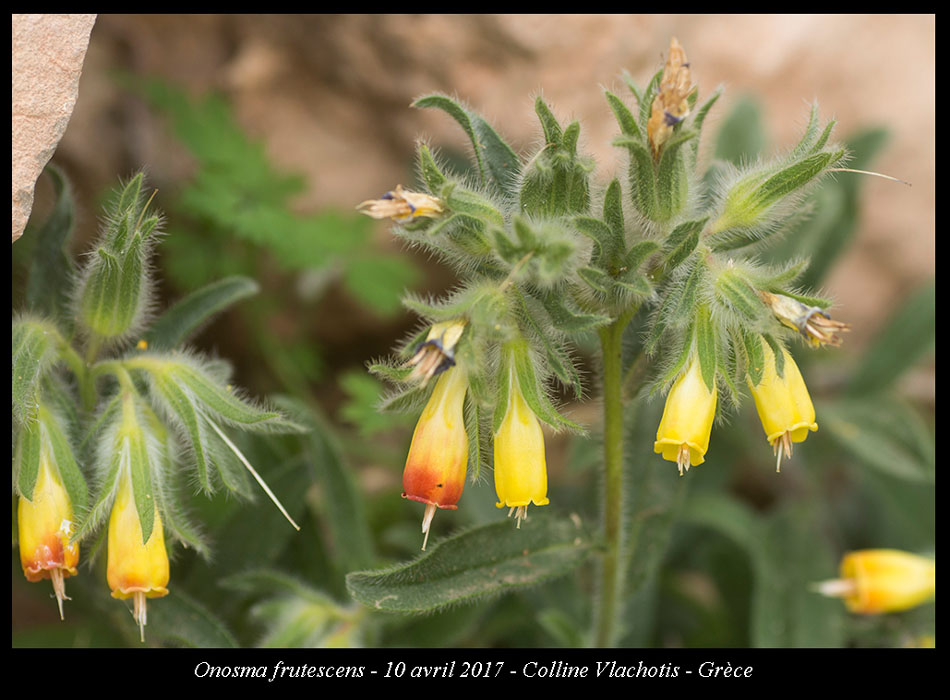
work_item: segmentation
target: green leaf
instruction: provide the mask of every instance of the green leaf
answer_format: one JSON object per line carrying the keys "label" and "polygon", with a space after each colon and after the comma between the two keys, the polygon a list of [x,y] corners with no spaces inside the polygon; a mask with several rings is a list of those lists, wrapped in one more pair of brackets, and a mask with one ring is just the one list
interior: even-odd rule
{"label": "green leaf", "polygon": [[611,317],[603,315],[583,312],[573,307],[565,295],[551,292],[542,294],[540,300],[557,328],[567,333],[577,333],[590,331],[610,323]]}
{"label": "green leaf", "polygon": [[632,201],[638,211],[651,220],[655,219],[657,214],[657,199],[655,177],[652,156],[648,147],[639,141],[629,137],[619,137],[613,140],[613,146],[625,148],[630,152],[629,174],[628,179]]}
{"label": "green leaf", "polygon": [[204,423],[200,418],[190,393],[182,389],[177,382],[163,372],[150,375],[154,389],[150,396],[164,403],[165,411],[184,431],[190,441],[200,486],[206,494],[212,493],[213,489],[209,471],[209,459],[206,446],[209,437]]}
{"label": "green leaf", "polygon": [[716,392],[717,358],[717,342],[715,330],[708,307],[700,306],[697,310],[695,325],[696,346],[703,378],[705,385],[710,392]]}
{"label": "green leaf", "polygon": [[155,501],[152,491],[152,481],[150,457],[146,440],[146,435],[140,427],[126,433],[124,450],[131,475],[132,487],[136,509],[142,532],[142,545],[146,544],[151,536],[155,518]]}
{"label": "green leaf", "polygon": [[535,101],[535,111],[540,121],[544,135],[546,145],[557,147],[561,145],[562,135],[562,130],[560,125],[548,106],[540,96]]}
{"label": "green leaf", "polygon": [[56,201],[49,216],[37,232],[29,234],[36,239],[27,288],[26,299],[28,306],[35,311],[53,318],[62,318],[67,315],[68,296],[75,272],[73,262],[65,247],[74,227],[74,205],[71,188],[63,173],[50,163],[44,170],[52,180],[56,194]]}
{"label": "green leaf", "polygon": [[735,310],[748,321],[755,321],[762,318],[766,315],[766,308],[757,294],[734,270],[724,270],[717,278],[715,284],[716,291],[721,301],[725,302],[726,306]]}
{"label": "green leaf", "polygon": [[634,116],[619,97],[609,91],[605,90],[605,96],[609,105],[617,120],[623,134],[637,139],[642,139],[641,133]]}
{"label": "green leaf", "polygon": [[911,482],[932,483],[935,477],[933,446],[934,437],[911,408],[893,398],[882,397],[873,399],[846,399],[819,403],[816,412],[819,419],[819,429],[826,429],[836,442],[866,465],[888,476]]}
{"label": "green leaf", "polygon": [[666,270],[670,271],[674,269],[692,253],[698,244],[700,234],[709,217],[698,220],[685,222],[675,227],[664,242],[664,250],[667,251]]}
{"label": "green leaf", "polygon": [[22,317],[13,321],[12,328],[12,412],[15,420],[22,422],[34,414],[37,404],[36,392],[39,380],[56,360],[56,349],[59,333],[51,323],[34,318]]}
{"label": "green leaf", "polygon": [[818,594],[812,590],[813,583],[832,576],[838,565],[821,528],[820,513],[813,502],[794,502],[779,509],[767,518],[761,531],[760,561],[754,567],[756,575],[755,592],[752,608],[751,632],[752,644],[758,648],[825,648],[842,646],[844,640],[846,611],[841,602]]}
{"label": "green leaf", "polygon": [[162,314],[151,326],[145,335],[145,339],[150,347],[157,349],[172,349],[183,343],[214,316],[238,301],[255,294],[260,290],[259,285],[252,279],[240,276],[233,276],[215,282],[195,291],[177,302]]}
{"label": "green leaf", "polygon": [[419,166],[423,177],[430,192],[437,193],[441,190],[447,179],[438,167],[433,158],[428,146],[420,143],[418,151]]}
{"label": "green leaf", "polygon": [[517,176],[521,166],[518,156],[511,148],[481,116],[467,109],[454,100],[444,95],[430,95],[417,100],[411,105],[418,108],[435,107],[446,112],[457,121],[469,137],[471,141],[482,184],[493,184],[501,194],[513,195]]}
{"label": "green leaf", "polygon": [[869,394],[882,391],[894,383],[902,374],[935,350],[935,281],[931,280],[916,291],[895,311],[862,358],[850,382],[849,392],[854,395]]}
{"label": "green leaf", "polygon": [[148,605],[148,639],[158,639],[188,647],[205,649],[214,648],[237,648],[239,644],[224,622],[200,603],[183,592],[179,589],[174,589],[168,596]]}
{"label": "green leaf", "polygon": [[686,167],[687,163],[681,148],[690,141],[698,138],[699,132],[691,129],[680,129],[663,146],[656,172],[656,197],[657,201],[656,220],[667,221],[683,210],[687,203],[689,179]]}
{"label": "green leaf", "polygon": [[38,420],[32,420],[21,425],[16,436],[16,442],[13,459],[13,474],[19,495],[31,501],[39,470],[42,448],[42,431]]}
{"label": "green leaf", "polygon": [[543,388],[539,384],[537,375],[535,371],[534,360],[525,346],[515,351],[513,355],[514,369],[525,401],[538,419],[545,422],[556,430],[564,428],[580,433],[585,432],[583,427],[565,417],[552,405]]}
{"label": "green leaf", "polygon": [[86,508],[88,499],[88,489],[86,481],[77,462],[72,448],[67,437],[68,431],[61,418],[45,405],[40,408],[42,424],[51,454],[51,458],[67,492],[70,498],[74,511],[82,511]]}
{"label": "green leaf", "polygon": [[301,403],[282,396],[278,404],[310,431],[304,438],[306,460],[314,481],[320,488],[320,507],[317,511],[326,528],[330,548],[343,573],[370,566],[374,560],[373,544],[366,513],[365,502],[355,478],[355,471],[344,462],[341,450],[331,431],[322,418]]}
{"label": "green leaf", "polygon": [[427,612],[536,585],[568,573],[584,562],[592,551],[592,542],[578,520],[557,519],[539,514],[531,517],[519,530],[506,520],[473,528],[438,542],[424,555],[410,563],[379,571],[355,572],[346,577],[348,590],[356,600],[375,610],[404,613]]}

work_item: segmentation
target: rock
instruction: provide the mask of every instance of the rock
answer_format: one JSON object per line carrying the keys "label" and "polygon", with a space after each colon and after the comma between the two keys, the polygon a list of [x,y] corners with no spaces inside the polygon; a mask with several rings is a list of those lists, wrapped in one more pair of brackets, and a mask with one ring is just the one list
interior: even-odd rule
{"label": "rock", "polygon": [[35,182],[53,154],[65,130],[77,99],[79,80],[90,34],[96,15],[88,14],[78,15],[13,14],[12,19],[12,240],[16,241],[23,232],[32,208]]}

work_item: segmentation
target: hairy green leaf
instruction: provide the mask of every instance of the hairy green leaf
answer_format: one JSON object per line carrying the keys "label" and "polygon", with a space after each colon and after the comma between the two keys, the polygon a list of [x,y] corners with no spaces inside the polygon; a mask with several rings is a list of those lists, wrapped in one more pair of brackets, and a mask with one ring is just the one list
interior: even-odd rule
{"label": "hairy green leaf", "polygon": [[347,576],[347,587],[354,599],[375,610],[404,613],[421,613],[500,594],[539,584],[570,572],[586,560],[592,549],[592,542],[579,520],[559,519],[538,515],[530,518],[519,530],[506,520],[474,528],[452,536],[431,546],[428,552],[411,563],[379,571],[356,572]]}

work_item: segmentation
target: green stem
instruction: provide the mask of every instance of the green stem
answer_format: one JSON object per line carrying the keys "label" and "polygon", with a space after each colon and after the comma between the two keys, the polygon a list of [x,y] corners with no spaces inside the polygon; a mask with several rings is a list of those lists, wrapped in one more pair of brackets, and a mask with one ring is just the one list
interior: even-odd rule
{"label": "green stem", "polygon": [[605,476],[604,481],[604,536],[607,550],[602,563],[594,633],[594,647],[609,647],[613,644],[616,631],[614,624],[617,618],[622,589],[620,574],[620,555],[623,544],[623,404],[621,374],[623,332],[633,315],[631,311],[623,314],[611,324],[601,329],[600,336],[603,359],[604,449]]}

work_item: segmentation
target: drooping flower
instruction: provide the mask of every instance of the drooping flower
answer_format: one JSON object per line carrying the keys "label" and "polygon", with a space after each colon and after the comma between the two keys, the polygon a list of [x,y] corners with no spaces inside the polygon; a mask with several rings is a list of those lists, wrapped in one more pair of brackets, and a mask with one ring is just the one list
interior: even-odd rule
{"label": "drooping flower", "polygon": [[34,582],[47,578],[51,580],[58,604],[61,620],[63,616],[62,600],[69,599],[65,594],[65,577],[76,575],[79,556],[79,544],[69,542],[73,532],[73,514],[72,503],[55,466],[44,452],[40,458],[39,467],[31,501],[21,496],[18,503],[18,527],[20,556],[24,574],[28,581]]}
{"label": "drooping flower", "polygon": [[414,368],[405,381],[426,383],[433,377],[441,373],[455,365],[454,350],[466,326],[466,321],[461,319],[433,324],[425,341],[419,345],[414,355],[407,364]]}
{"label": "drooping flower", "polygon": [[119,490],[112,508],[108,531],[107,581],[114,597],[122,600],[133,598],[133,615],[139,627],[142,641],[144,641],[144,628],[147,623],[146,599],[168,595],[169,563],[165,546],[162,522],[157,506],[154,507],[153,529],[147,542],[143,542],[143,534],[139,517],[136,507],[130,474],[127,469],[120,477]]}
{"label": "drooping flower", "polygon": [[935,560],[899,550],[885,549],[871,549],[851,552],[844,556],[840,565],[840,578],[819,583],[815,587],[818,592],[828,596],[842,598],[851,612],[869,615],[903,611],[928,601],[935,593]]}
{"label": "drooping flower", "polygon": [[663,458],[677,463],[681,476],[689,467],[703,464],[716,411],[718,394],[716,390],[710,391],[704,382],[698,358],[693,356],[687,369],[676,381],[668,394],[662,418],[657,433],[654,451],[662,454]]}
{"label": "drooping flower", "polygon": [[783,454],[790,457],[792,453],[792,443],[805,441],[809,431],[816,431],[818,427],[815,421],[815,411],[806,386],[799,369],[786,349],[782,348],[784,363],[782,376],[778,375],[775,355],[768,343],[762,341],[765,361],[759,384],[753,384],[751,378],[747,379],[767,439],[777,457],[776,470],[779,471]]}
{"label": "drooping flower", "polygon": [[826,344],[834,346],[840,346],[841,340],[836,334],[840,332],[848,332],[850,328],[849,324],[834,320],[819,307],[806,305],[791,297],[780,294],[775,294],[765,291],[759,291],[759,295],[780,322],[787,326],[799,332],[812,346],[816,347]]}
{"label": "drooping flower", "polygon": [[437,508],[455,510],[464,488],[468,457],[468,441],[465,429],[463,409],[468,383],[464,368],[455,366],[441,374],[415,428],[403,476],[403,497],[426,504],[422,527],[425,538],[421,549],[425,549],[433,517]]}
{"label": "drooping flower", "polygon": [[658,159],[660,150],[673,133],[673,127],[689,114],[689,103],[687,98],[692,89],[689,65],[684,50],[674,36],[671,40],[669,54],[658,92],[651,106],[651,115],[647,125],[647,133],[654,160]]}
{"label": "drooping flower", "polygon": [[498,499],[497,508],[508,507],[510,516],[514,513],[519,527],[527,512],[527,506],[532,503],[538,506],[548,505],[544,439],[538,419],[525,401],[513,369],[509,377],[508,400],[506,413],[494,438],[494,481]]}
{"label": "drooping flower", "polygon": [[438,217],[443,213],[442,201],[425,193],[414,192],[403,189],[400,184],[395,189],[384,194],[380,199],[364,201],[358,205],[357,209],[373,218],[379,219],[390,218],[398,222],[407,221],[421,217]]}

